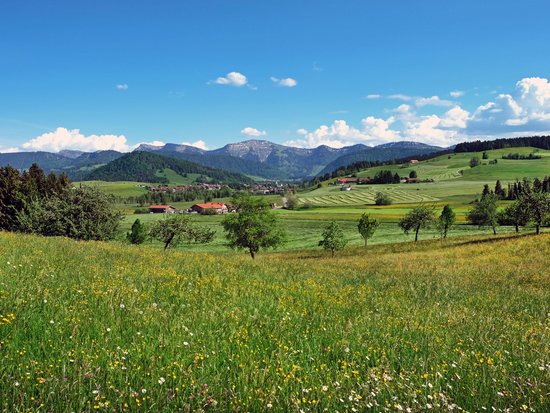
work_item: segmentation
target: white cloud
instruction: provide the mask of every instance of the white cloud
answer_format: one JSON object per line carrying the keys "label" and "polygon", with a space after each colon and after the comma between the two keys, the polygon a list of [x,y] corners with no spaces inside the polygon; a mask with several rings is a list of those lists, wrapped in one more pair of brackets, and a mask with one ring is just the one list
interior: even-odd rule
{"label": "white cloud", "polygon": [[470,116],[469,112],[463,109],[458,105],[453,107],[453,108],[446,112],[441,120],[441,126],[445,128],[456,128],[463,129],[467,127],[467,122]]}
{"label": "white cloud", "polygon": [[224,77],[219,77],[212,81],[208,82],[209,84],[228,85],[237,87],[241,87],[247,85],[248,81],[247,77],[243,74],[238,72],[230,72]]}
{"label": "white cloud", "polygon": [[267,135],[267,132],[265,131],[261,131],[255,128],[249,127],[245,127],[245,128],[241,130],[241,134],[251,137],[258,137]]}
{"label": "white cloud", "polygon": [[406,114],[410,112],[411,108],[411,106],[407,104],[401,104],[396,108],[392,110],[393,112],[401,114]]}
{"label": "white cloud", "polygon": [[204,150],[208,150],[207,146],[205,141],[201,140],[197,140],[197,141],[190,143],[186,142],[182,142],[183,145],[191,146]]}
{"label": "white cloud", "polygon": [[14,153],[22,151],[19,149],[21,148],[14,147],[0,147],[0,153]]}
{"label": "white cloud", "polygon": [[411,96],[406,95],[402,94],[393,94],[388,96],[389,99],[400,100],[405,101],[409,101],[413,99],[413,97]]}
{"label": "white cloud", "polygon": [[437,96],[431,96],[433,97],[424,98],[426,97],[421,97],[416,99],[415,103],[417,107],[429,106],[452,106],[453,104],[454,103],[448,100],[441,99]]}
{"label": "white cloud", "polygon": [[280,79],[272,76],[270,79],[278,86],[285,87],[289,87],[291,88],[297,86],[298,82],[294,79],[289,77],[290,78],[284,78]]}
{"label": "white cloud", "polygon": [[457,98],[464,96],[465,92],[463,91],[458,90],[454,90],[449,93],[450,96],[456,99]]}
{"label": "white cloud", "polygon": [[511,133],[520,134],[529,134],[550,130],[550,84],[546,78],[531,77],[522,79],[516,83],[516,89],[510,94],[499,94],[493,101],[478,107],[468,125],[468,133],[473,134],[487,134],[491,135]]}
{"label": "white cloud", "polygon": [[125,83],[121,84],[117,84],[116,87],[117,90],[124,91],[128,90],[128,85]]}
{"label": "white cloud", "polygon": [[416,121],[408,124],[404,132],[407,140],[415,141],[437,145],[444,146],[448,146],[450,143],[455,141],[455,139],[458,135],[458,131],[451,129],[446,129],[442,128],[442,120],[438,115],[422,116]]}
{"label": "white cloud", "polygon": [[298,129],[297,133],[301,135],[301,139],[287,141],[286,144],[291,146],[311,148],[324,145],[336,148],[361,143],[369,145],[382,143],[399,139],[399,132],[391,129],[390,125],[396,120],[392,117],[386,120],[369,116],[361,121],[362,129],[355,128],[347,124],[345,120],[335,120],[332,125],[322,125],[315,130],[310,132],[305,129]]}
{"label": "white cloud", "polygon": [[[144,145],[159,147],[163,147],[166,143],[162,141],[156,140],[155,141],[147,142],[141,142],[134,147],[136,147],[143,144]],[[131,148],[134,149],[136,148]]]}
{"label": "white cloud", "polygon": [[55,131],[43,134],[23,144],[22,149],[26,151],[43,151],[58,152],[64,149],[70,149],[91,152],[101,150],[115,150],[123,152],[129,151],[130,147],[128,146],[126,137],[123,135],[92,135],[86,136],[81,133],[79,129],[74,129],[70,130],[65,128],[59,127]]}
{"label": "white cloud", "polygon": [[368,94],[366,97],[366,99],[374,100],[375,99],[380,99],[382,96],[379,94]]}

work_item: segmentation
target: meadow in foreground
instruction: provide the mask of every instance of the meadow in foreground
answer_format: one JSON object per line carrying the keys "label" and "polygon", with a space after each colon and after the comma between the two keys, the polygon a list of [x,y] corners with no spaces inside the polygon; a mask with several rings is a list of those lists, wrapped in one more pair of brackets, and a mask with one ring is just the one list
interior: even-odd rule
{"label": "meadow in foreground", "polygon": [[0,410],[17,412],[124,411],[414,411],[547,411],[550,407],[550,235],[490,238],[456,237],[442,245],[437,241],[381,245],[369,249],[351,248],[334,260],[318,251],[261,254],[253,261],[243,254],[219,255],[173,251],[166,253],[147,246],[137,247],[0,233]]}

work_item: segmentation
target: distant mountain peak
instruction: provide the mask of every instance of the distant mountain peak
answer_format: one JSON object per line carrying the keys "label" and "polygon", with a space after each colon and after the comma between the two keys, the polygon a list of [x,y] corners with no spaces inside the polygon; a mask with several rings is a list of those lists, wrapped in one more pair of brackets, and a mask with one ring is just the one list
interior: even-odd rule
{"label": "distant mountain peak", "polygon": [[436,146],[414,141],[398,141],[394,142],[391,142],[375,146],[381,148],[434,148],[443,149],[443,148]]}
{"label": "distant mountain peak", "polygon": [[59,155],[64,156],[68,158],[73,159],[77,158],[81,155],[85,153],[84,151],[76,150],[65,149],[58,152]]}
{"label": "distant mountain peak", "polygon": [[158,145],[154,145],[142,143],[138,147],[134,149],[134,152],[146,151],[151,152],[149,151],[154,151],[161,150],[164,146],[165,145],[160,146]]}

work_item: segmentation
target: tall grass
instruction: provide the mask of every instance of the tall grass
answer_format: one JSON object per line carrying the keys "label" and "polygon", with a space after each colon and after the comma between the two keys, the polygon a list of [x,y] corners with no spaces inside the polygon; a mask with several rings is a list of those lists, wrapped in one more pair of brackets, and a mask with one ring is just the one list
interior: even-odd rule
{"label": "tall grass", "polygon": [[141,411],[158,412],[187,411],[463,411],[547,411],[550,407],[550,235],[515,237],[477,243],[474,238],[456,238],[443,245],[436,241],[375,246],[367,251],[355,247],[333,260],[317,251],[262,254],[254,262],[243,254],[219,255],[174,251],[165,253],[150,247],[126,247],[108,243],[82,242],[0,233],[0,410],[13,412]]}

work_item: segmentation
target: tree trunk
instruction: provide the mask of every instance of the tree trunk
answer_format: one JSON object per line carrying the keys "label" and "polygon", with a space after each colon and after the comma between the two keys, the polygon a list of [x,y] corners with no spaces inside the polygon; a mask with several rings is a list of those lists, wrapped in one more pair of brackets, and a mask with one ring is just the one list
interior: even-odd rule
{"label": "tree trunk", "polygon": [[331,256],[334,257],[334,249],[335,248],[331,249]]}
{"label": "tree trunk", "polygon": [[164,251],[165,251],[169,248],[174,238],[174,236],[172,236],[165,242]]}
{"label": "tree trunk", "polygon": [[415,243],[418,239],[418,235],[420,227],[418,226],[415,231]]}
{"label": "tree trunk", "polygon": [[366,238],[365,240],[365,247],[366,249],[368,245],[366,244],[368,244],[368,240]]}
{"label": "tree trunk", "polygon": [[538,223],[536,223],[536,234],[539,235],[540,233],[540,224]]}
{"label": "tree trunk", "polygon": [[516,233],[519,233],[519,225],[517,224],[516,223],[515,228]]}
{"label": "tree trunk", "polygon": [[252,259],[255,259],[255,253],[253,249],[249,249],[250,255]]}
{"label": "tree trunk", "polygon": [[496,227],[495,226],[491,227],[493,228],[493,232],[495,236],[497,234],[496,231]]}

